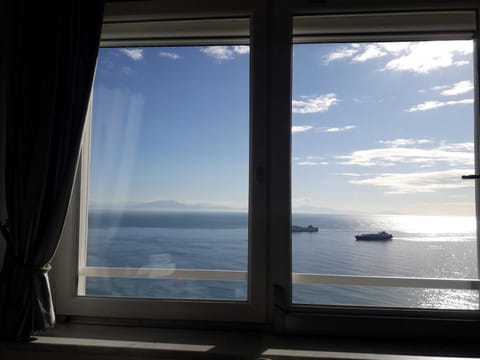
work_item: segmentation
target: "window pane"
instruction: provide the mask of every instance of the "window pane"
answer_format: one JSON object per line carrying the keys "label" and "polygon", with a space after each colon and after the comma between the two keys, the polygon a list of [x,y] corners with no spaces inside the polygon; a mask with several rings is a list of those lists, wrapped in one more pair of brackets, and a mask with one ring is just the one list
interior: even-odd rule
{"label": "window pane", "polygon": [[[418,278],[445,278],[466,279],[477,278],[474,180],[461,180],[462,175],[474,173],[473,41],[431,41],[335,44],[307,44],[294,46],[292,126],[293,157],[292,162],[292,225],[301,227],[292,233],[293,271],[297,273]],[[330,286],[294,284],[293,299],[295,303],[437,308],[478,308],[478,292],[452,289],[424,289],[354,286]],[[309,232],[304,227],[313,225]]]}
{"label": "window pane", "polygon": [[[178,270],[213,270],[216,277],[222,270],[246,272],[248,267],[248,244],[249,118],[249,46],[106,48],[100,50],[95,81],[91,141],[87,252],[86,273],[85,295],[172,298],[247,300],[246,281],[227,278],[217,281],[202,278],[178,279]],[[113,268],[128,269],[120,279]],[[148,269],[165,269],[148,273]]]}

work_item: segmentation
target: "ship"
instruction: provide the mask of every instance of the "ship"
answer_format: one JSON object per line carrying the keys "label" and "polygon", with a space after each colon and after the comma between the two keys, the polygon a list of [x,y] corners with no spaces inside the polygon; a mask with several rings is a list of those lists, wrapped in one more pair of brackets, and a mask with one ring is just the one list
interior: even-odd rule
{"label": "ship", "polygon": [[382,232],[374,233],[370,233],[355,235],[356,240],[373,241],[381,241],[392,240],[393,236],[393,235],[386,232],[384,231],[380,231]]}
{"label": "ship", "polygon": [[315,227],[311,225],[305,226],[307,227],[302,226],[292,225],[291,231],[294,232],[318,232],[318,227]]}

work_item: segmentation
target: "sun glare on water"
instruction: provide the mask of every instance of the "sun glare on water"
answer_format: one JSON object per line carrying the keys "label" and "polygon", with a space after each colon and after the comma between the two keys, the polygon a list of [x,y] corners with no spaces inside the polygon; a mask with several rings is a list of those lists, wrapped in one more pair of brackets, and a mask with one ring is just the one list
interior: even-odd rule
{"label": "sun glare on water", "polygon": [[385,225],[400,232],[410,234],[424,234],[426,237],[434,239],[438,236],[437,240],[443,239],[456,240],[455,235],[459,235],[457,240],[461,241],[464,240],[466,235],[470,237],[474,236],[476,231],[476,224],[475,217],[471,216],[416,216],[403,215],[399,216],[384,216]]}

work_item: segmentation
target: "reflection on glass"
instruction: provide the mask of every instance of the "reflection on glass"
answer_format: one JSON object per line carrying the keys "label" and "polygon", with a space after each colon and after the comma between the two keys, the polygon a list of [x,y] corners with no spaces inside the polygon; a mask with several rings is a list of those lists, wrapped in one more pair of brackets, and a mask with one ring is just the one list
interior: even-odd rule
{"label": "reflection on glass", "polygon": [[[292,125],[292,225],[304,227],[311,225],[319,231],[296,231],[292,233],[293,271],[301,273],[347,275],[468,279],[477,277],[475,207],[474,182],[460,179],[462,175],[474,173],[473,58],[473,41],[432,41],[422,42],[331,44],[294,45]],[[295,303],[465,309],[478,308],[478,292],[449,289],[370,288],[357,286],[331,286],[294,284],[293,297]],[[392,239],[375,235],[383,231],[392,235]]]}
{"label": "reflection on glass", "polygon": [[[91,141],[87,253],[85,265],[92,269],[85,278],[85,295],[166,298],[247,300],[246,281],[178,279],[174,276],[180,269],[201,270],[227,270],[246,271],[248,266],[248,224],[249,94],[249,46],[206,46],[192,47],[109,48],[100,50],[94,89]],[[122,278],[118,272],[115,268],[127,269]],[[104,274],[91,272],[99,267]],[[152,273],[160,278],[151,279]]]}

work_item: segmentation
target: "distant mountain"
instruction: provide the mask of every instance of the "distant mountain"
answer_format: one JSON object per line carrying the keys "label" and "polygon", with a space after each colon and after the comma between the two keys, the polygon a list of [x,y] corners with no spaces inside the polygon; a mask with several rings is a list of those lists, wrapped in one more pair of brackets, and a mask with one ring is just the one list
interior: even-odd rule
{"label": "distant mountain", "polygon": [[173,200],[155,200],[157,201],[146,202],[133,204],[128,207],[134,209],[155,210],[233,210],[240,210],[230,207],[205,203],[188,204],[181,202]]}
{"label": "distant mountain", "polygon": [[292,212],[295,213],[305,213],[326,214],[338,214],[336,215],[343,214],[351,214],[352,212],[350,211],[348,212],[340,210],[330,208],[326,207],[319,207],[311,205],[303,205],[299,206],[293,207]]}
{"label": "distant mountain", "polygon": [[[186,203],[174,200],[158,200],[146,202],[137,202],[115,203],[106,204],[95,200],[90,200],[89,205],[90,209],[109,209],[113,210],[118,209],[128,210],[126,209],[139,210],[158,210],[195,211],[193,210],[202,211],[214,210],[223,211],[245,211],[246,209],[225,206],[206,203]],[[301,205],[293,208],[293,213],[305,213],[328,214],[352,214],[352,211],[345,211],[324,207],[319,207],[312,205]]]}

